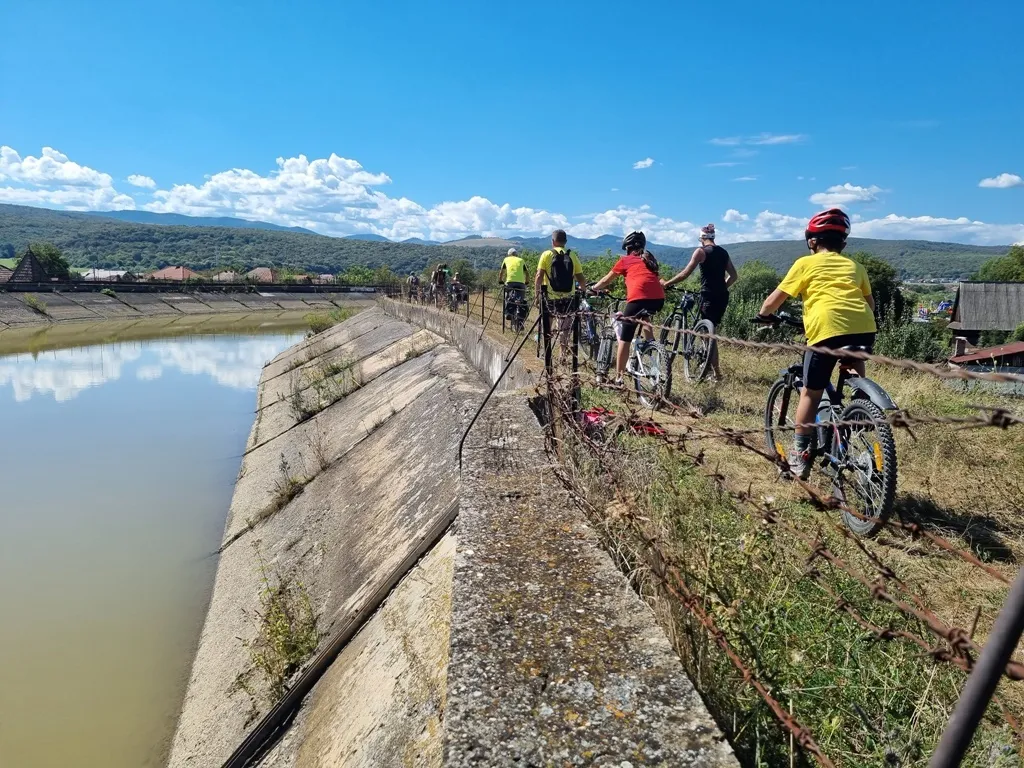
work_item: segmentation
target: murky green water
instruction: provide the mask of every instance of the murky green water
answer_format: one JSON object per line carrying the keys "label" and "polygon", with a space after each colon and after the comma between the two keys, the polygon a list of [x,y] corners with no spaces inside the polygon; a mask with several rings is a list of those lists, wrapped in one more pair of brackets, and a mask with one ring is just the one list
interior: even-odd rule
{"label": "murky green water", "polygon": [[[175,338],[121,341],[117,331],[99,331],[105,344],[60,328],[57,341],[34,334],[27,347],[24,335],[0,333],[0,765],[2,768],[138,768],[163,764],[203,619],[217,560],[209,555],[218,546],[242,452],[253,419],[255,389],[264,363],[301,337],[301,319],[223,324]],[[138,324],[119,333],[140,339]],[[9,354],[11,348],[38,351]]]}

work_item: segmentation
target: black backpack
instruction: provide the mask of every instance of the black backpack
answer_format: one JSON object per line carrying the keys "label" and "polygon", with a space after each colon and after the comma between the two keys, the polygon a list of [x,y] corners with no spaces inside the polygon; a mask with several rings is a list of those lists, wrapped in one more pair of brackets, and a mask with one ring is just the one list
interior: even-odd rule
{"label": "black backpack", "polygon": [[553,251],[550,271],[548,278],[551,289],[556,292],[567,293],[572,291],[574,276],[574,269],[570,250],[566,248],[565,252]]}

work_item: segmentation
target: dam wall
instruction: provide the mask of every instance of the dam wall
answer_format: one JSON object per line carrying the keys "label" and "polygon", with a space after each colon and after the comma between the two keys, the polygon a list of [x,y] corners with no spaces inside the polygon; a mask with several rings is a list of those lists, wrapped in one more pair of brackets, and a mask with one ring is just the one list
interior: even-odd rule
{"label": "dam wall", "polygon": [[[169,766],[222,766],[244,740],[294,697],[295,705],[246,764],[279,768],[323,766],[736,765],[730,748],[703,706],[654,616],[617,569],[563,487],[544,447],[544,436],[525,400],[531,374],[515,362],[466,438],[460,469],[459,444],[465,429],[505,364],[506,350],[472,326],[423,308],[387,301],[291,348],[266,365],[259,388],[257,411],[226,524],[214,590],[173,743]],[[267,636],[268,595],[283,593],[291,595],[293,618],[306,607],[317,623],[304,656],[286,669],[276,689],[266,674]]]}

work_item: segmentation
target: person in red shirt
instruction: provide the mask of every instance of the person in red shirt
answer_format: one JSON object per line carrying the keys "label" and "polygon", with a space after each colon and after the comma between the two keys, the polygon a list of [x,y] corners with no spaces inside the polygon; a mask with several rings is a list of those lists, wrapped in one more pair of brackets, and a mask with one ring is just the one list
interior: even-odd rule
{"label": "person in red shirt", "polygon": [[[619,275],[624,276],[626,285],[626,304],[623,310],[616,362],[617,384],[621,384],[629,357],[629,349],[636,332],[637,323],[629,320],[644,310],[650,318],[664,307],[665,294],[659,278],[659,265],[653,254],[646,250],[646,239],[643,232],[632,232],[623,239],[622,248],[625,253],[616,263],[610,272],[593,286],[593,290],[600,291],[613,283]],[[653,331],[644,325],[642,332],[647,342],[653,341]]]}

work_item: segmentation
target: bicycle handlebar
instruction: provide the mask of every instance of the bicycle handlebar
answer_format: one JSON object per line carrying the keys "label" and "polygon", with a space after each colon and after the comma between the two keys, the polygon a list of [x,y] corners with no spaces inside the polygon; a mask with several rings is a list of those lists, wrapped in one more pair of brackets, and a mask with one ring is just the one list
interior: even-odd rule
{"label": "bicycle handlebar", "polygon": [[802,319],[795,317],[789,313],[785,312],[779,312],[775,314],[766,316],[758,315],[751,319],[751,322],[759,325],[777,327],[778,325],[785,324],[802,330],[804,327]]}

